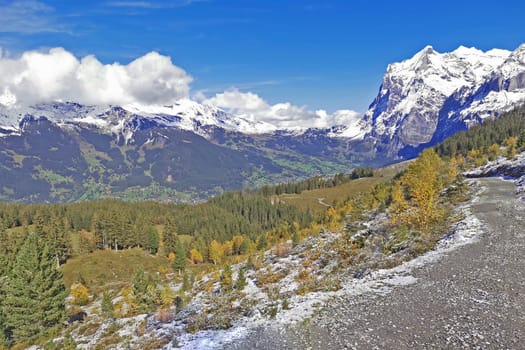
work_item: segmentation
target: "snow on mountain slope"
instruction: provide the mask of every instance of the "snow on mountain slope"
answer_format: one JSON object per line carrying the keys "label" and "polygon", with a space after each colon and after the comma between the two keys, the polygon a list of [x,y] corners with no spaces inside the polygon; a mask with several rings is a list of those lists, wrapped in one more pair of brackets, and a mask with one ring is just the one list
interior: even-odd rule
{"label": "snow on mountain slope", "polygon": [[206,136],[206,127],[218,127],[228,130],[249,134],[268,133],[276,130],[275,126],[262,122],[253,122],[240,117],[234,116],[215,107],[201,104],[184,98],[169,106],[142,105],[134,104],[121,107],[115,106],[86,106],[71,102],[63,103],[57,102],[40,104],[33,106],[0,106],[0,134],[9,134],[20,131],[20,124],[24,117],[29,116],[38,117],[42,116],[60,125],[67,125],[76,124],[91,125],[106,131],[123,135],[128,142],[132,137],[132,132],[138,128],[159,127],[177,128],[192,131],[202,136]]}
{"label": "snow on mountain slope", "polygon": [[[71,102],[61,102],[45,103],[32,106],[4,105],[0,104],[0,136],[21,132],[20,123],[27,115],[37,118],[42,116],[59,125],[85,125],[92,126],[124,138],[127,143],[133,139],[134,130],[155,127],[174,128],[191,131],[206,138],[210,127],[216,127],[246,134],[267,134],[277,132],[283,132],[295,135],[302,135],[308,128],[299,125],[285,129],[280,128],[267,122],[259,121],[230,113],[211,105],[203,104],[187,99],[182,99],[170,105],[148,105],[132,104],[121,106],[87,106]],[[329,127],[314,125],[310,127],[326,132],[330,137],[345,138],[358,140],[363,138],[364,134],[361,127],[362,118],[359,113],[349,110],[339,110],[330,115],[325,111],[315,111],[321,125],[330,124],[326,121],[334,122]]]}
{"label": "snow on mountain slope", "polygon": [[[178,100],[174,105],[164,106],[130,105],[122,106],[126,110],[137,115],[146,116],[158,121],[163,125],[174,127],[178,127],[185,130],[194,130],[196,124],[221,127],[227,130],[231,130],[249,134],[267,133],[275,131],[276,127],[268,123],[262,122],[254,122],[238,116],[234,116],[218,108],[208,105],[201,104],[188,99]],[[180,117],[174,119],[172,116]]]}
{"label": "snow on mountain slope", "polygon": [[403,144],[416,145],[430,140],[437,124],[437,118],[439,111],[445,100],[457,90],[465,86],[471,86],[482,81],[493,70],[503,63],[510,52],[501,50],[493,50],[485,53],[477,49],[461,47],[450,53],[441,54],[435,51],[431,46],[427,46],[410,59],[389,65],[378,95],[365,115],[368,126],[374,136],[390,138],[397,136]]}
{"label": "snow on mountain slope", "polygon": [[525,44],[513,51],[495,49],[484,52],[475,48],[460,47],[449,53],[438,53],[429,45],[411,58],[401,62],[390,64],[384,77],[379,93],[364,116],[364,121],[361,125],[366,134],[365,138],[376,142],[378,149],[394,156],[405,147],[438,142],[457,131],[481,122],[485,118],[497,115],[525,102]]}
{"label": "snow on mountain slope", "polygon": [[362,115],[355,112],[351,110],[339,110],[334,113],[334,119],[341,121],[336,124],[328,134],[329,137],[346,138],[354,140],[362,140],[367,132],[366,127]]}
{"label": "snow on mountain slope", "polygon": [[[148,105],[132,104],[121,106],[87,106],[69,102],[46,103],[28,107],[22,107],[16,104],[16,99],[5,91],[0,97],[0,136],[21,132],[20,123],[25,116],[39,117],[43,116],[60,125],[89,125],[124,138],[126,142],[132,141],[134,130],[156,127],[188,130],[205,137],[209,134],[211,126],[247,134],[286,132],[299,135],[305,132],[307,127],[316,128],[330,137],[375,143],[378,150],[394,157],[409,145],[416,150],[421,145],[428,145],[438,142],[457,131],[481,122],[485,118],[495,116],[525,102],[525,43],[514,51],[495,49],[484,52],[475,48],[460,47],[450,53],[438,53],[429,45],[409,59],[389,65],[377,96],[363,117],[352,110],[342,110],[329,114],[325,111],[307,112],[312,124],[293,124],[294,120],[301,121],[301,113],[305,114],[304,108],[286,108],[282,113],[273,109],[284,108],[281,104],[271,105],[254,95],[263,106],[262,111],[257,109],[251,114],[242,114],[243,109],[223,110],[215,104],[203,104],[187,99],[181,99],[171,105]],[[291,122],[283,124],[260,121],[265,113],[272,113],[275,120],[281,122],[284,117]],[[253,95],[237,93],[235,97],[247,98]]]}
{"label": "snow on mountain slope", "polygon": [[525,102],[525,44],[523,44],[512,52],[502,64],[490,73],[485,81],[478,86],[474,86],[463,93],[463,96],[459,96],[459,101],[465,101],[457,113],[449,113],[449,118],[455,118],[463,120],[467,123],[472,123],[472,117],[482,120],[509,110],[515,106]]}

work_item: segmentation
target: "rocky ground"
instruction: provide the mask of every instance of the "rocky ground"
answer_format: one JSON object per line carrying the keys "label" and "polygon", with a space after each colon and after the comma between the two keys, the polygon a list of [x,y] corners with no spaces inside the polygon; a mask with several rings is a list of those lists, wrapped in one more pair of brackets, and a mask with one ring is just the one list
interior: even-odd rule
{"label": "rocky ground", "polygon": [[335,298],[316,316],[293,325],[277,323],[272,326],[261,327],[250,333],[244,339],[224,345],[225,349],[445,349],[519,349],[525,347],[525,258],[524,202],[516,198],[515,184],[497,179],[481,179],[481,184],[487,189],[469,205],[476,221],[481,224],[475,239],[454,249],[442,249],[439,259],[429,258],[433,252],[412,264],[408,275],[401,276],[409,283],[391,283],[388,288],[372,288],[362,293],[348,293]]}
{"label": "rocky ground", "polygon": [[517,186],[516,191],[520,197],[525,197],[525,152],[523,152],[510,159],[501,156],[494,160],[488,162],[484,165],[466,172],[465,175],[472,178],[487,177],[503,177],[511,179],[514,179]]}

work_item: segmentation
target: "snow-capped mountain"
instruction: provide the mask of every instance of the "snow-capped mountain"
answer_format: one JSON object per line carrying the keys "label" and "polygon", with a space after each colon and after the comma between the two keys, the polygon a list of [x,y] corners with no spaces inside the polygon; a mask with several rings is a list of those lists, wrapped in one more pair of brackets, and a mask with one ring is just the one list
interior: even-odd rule
{"label": "snow-capped mountain", "polygon": [[392,156],[399,154],[411,156],[410,149],[417,149],[418,146],[436,143],[457,131],[478,123],[488,117],[497,115],[525,102],[525,43],[513,52],[495,49],[486,52],[473,48],[460,47],[451,53],[438,53],[429,45],[409,59],[402,62],[389,64],[378,95],[365,114],[362,129],[366,134],[365,139],[376,141],[379,151],[385,151]]}
{"label": "snow-capped mountain", "polygon": [[[90,126],[98,129],[103,133],[114,135],[126,143],[133,142],[135,131],[158,127],[189,131],[206,138],[210,137],[210,129],[216,128],[248,135],[272,134],[301,136],[310,128],[295,126],[285,129],[279,128],[275,125],[266,122],[256,121],[237,115],[232,114],[212,105],[203,104],[187,99],[182,99],[170,105],[146,105],[132,104],[120,106],[103,105],[99,106],[89,106],[71,102],[64,102],[43,103],[32,106],[23,106],[15,105],[7,106],[0,104],[0,136],[13,135],[19,135],[23,130],[24,118],[34,119],[42,117],[62,127],[75,126]],[[325,133],[327,137],[357,141],[364,137],[362,115],[350,110],[338,110],[331,116],[336,124],[325,128],[310,127],[318,132]],[[326,111],[317,111],[319,118],[328,118]]]}
{"label": "snow-capped mountain", "polygon": [[206,136],[208,127],[218,127],[226,130],[250,134],[268,133],[276,130],[275,126],[262,122],[254,122],[228,113],[216,107],[197,103],[188,99],[184,99],[167,106],[146,105],[102,106],[87,106],[72,102],[60,103],[45,103],[32,106],[12,106],[8,107],[0,105],[0,133],[3,128],[3,134],[20,133],[22,119],[27,116],[37,117],[43,117],[61,126],[80,124],[93,126],[105,131],[125,138],[126,142],[132,140],[134,131],[154,127],[173,128],[190,131],[202,136]]}
{"label": "snow-capped mountain", "polygon": [[[254,121],[228,113],[218,108],[187,100],[181,100],[169,106],[134,105],[116,106],[88,106],[70,102],[43,103],[29,107],[5,106],[0,108],[0,174],[3,186],[0,190],[0,200],[16,200],[30,202],[53,202],[113,196],[150,199],[185,200],[201,199],[227,190],[325,174],[350,171],[352,167],[365,164],[371,157],[350,145],[355,141],[342,135],[350,135],[356,128],[348,129],[341,127],[279,130],[273,125]],[[337,117],[347,120],[359,120],[349,112]]]}
{"label": "snow-capped mountain", "polygon": [[469,118],[475,117],[481,120],[509,109],[525,101],[525,43],[508,55],[504,62],[495,69],[479,84],[472,86],[468,89],[460,90],[453,97],[461,106],[458,111],[450,110],[448,114],[449,119],[456,118],[470,122]]}
{"label": "snow-capped mountain", "polygon": [[[286,124],[278,123],[282,115],[271,106],[275,124],[256,121],[261,114],[237,114],[223,110],[213,105],[182,99],[170,105],[84,105],[72,102],[55,102],[24,106],[18,105],[16,98],[5,93],[0,98],[0,174],[2,181],[0,200],[41,201],[57,202],[117,195],[126,198],[157,198],[161,196],[175,200],[206,197],[227,190],[324,174],[348,171],[355,166],[380,166],[399,158],[413,157],[423,148],[437,143],[456,132],[525,103],[525,43],[513,52],[495,49],[485,52],[472,48],[461,47],[450,53],[437,53],[430,45],[406,61],[389,65],[378,95],[364,116],[349,110],[338,111],[332,114],[322,111],[309,112],[310,128],[305,128],[305,123],[294,124],[293,109],[285,109]],[[297,113],[305,114],[303,109],[296,108]]]}
{"label": "snow-capped mountain", "polygon": [[[438,53],[429,45],[408,60],[389,65],[377,96],[363,117],[350,110],[337,111],[329,118],[325,111],[314,112],[320,120],[330,120],[330,126],[317,130],[330,138],[350,140],[354,142],[375,143],[379,155],[385,152],[390,156],[412,157],[422,147],[437,143],[457,131],[481,122],[485,118],[498,115],[525,101],[525,44],[513,51],[494,49],[486,52],[473,48],[460,47],[450,53]],[[259,121],[255,118],[230,113],[212,105],[202,104],[185,98],[169,105],[86,106],[75,103],[46,103],[28,107],[17,105],[15,97],[5,93],[0,98],[0,136],[21,134],[21,121],[26,117],[43,117],[62,127],[79,125],[95,127],[103,133],[115,135],[126,143],[133,142],[135,131],[156,127],[190,131],[198,135],[208,138],[212,129],[218,129],[250,135],[259,134],[288,133],[301,136],[307,128],[291,125],[283,131],[275,125]]]}

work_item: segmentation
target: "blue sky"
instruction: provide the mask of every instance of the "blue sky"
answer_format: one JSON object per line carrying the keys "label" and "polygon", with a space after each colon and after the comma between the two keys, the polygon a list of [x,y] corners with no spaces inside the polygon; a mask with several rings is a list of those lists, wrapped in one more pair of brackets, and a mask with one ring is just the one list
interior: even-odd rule
{"label": "blue sky", "polygon": [[453,50],[460,45],[473,46],[485,50],[493,48],[514,49],[525,41],[525,28],[523,24],[525,1],[473,1],[469,0],[411,1],[341,1],[203,0],[145,1],[0,0],[0,44],[4,55],[16,56],[27,50],[62,47],[79,57],[93,54],[103,63],[120,62],[124,64],[153,50],[171,57],[174,64],[186,70],[193,78],[191,89],[209,96],[232,87],[258,94],[270,103],[288,101],[298,106],[306,105],[311,109],[321,108],[331,111],[338,109],[351,109],[364,112],[375,96],[388,63],[408,58],[428,44],[441,52]]}

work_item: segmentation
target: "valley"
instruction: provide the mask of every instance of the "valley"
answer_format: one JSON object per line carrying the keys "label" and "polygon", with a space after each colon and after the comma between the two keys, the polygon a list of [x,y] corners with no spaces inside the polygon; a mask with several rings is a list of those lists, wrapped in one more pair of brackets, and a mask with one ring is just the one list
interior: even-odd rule
{"label": "valley", "polygon": [[30,203],[59,203],[102,198],[119,198],[127,200],[155,200],[180,203],[197,203],[230,190],[253,189],[269,184],[297,181],[317,175],[326,176],[350,172],[357,167],[379,167],[416,157],[423,149],[434,146],[455,134],[497,117],[525,103],[525,43],[513,51],[494,49],[485,52],[474,48],[460,47],[452,52],[440,53],[428,46],[410,58],[388,66],[377,95],[363,115],[347,110],[338,110],[330,116],[335,122],[327,124],[328,114],[324,111],[310,112],[308,116],[315,119],[310,126],[263,122],[233,110],[225,110],[208,103],[200,103],[184,97],[170,104],[87,105],[73,101],[40,103],[32,105],[0,104],[0,176],[4,179],[0,191],[0,200]]}

